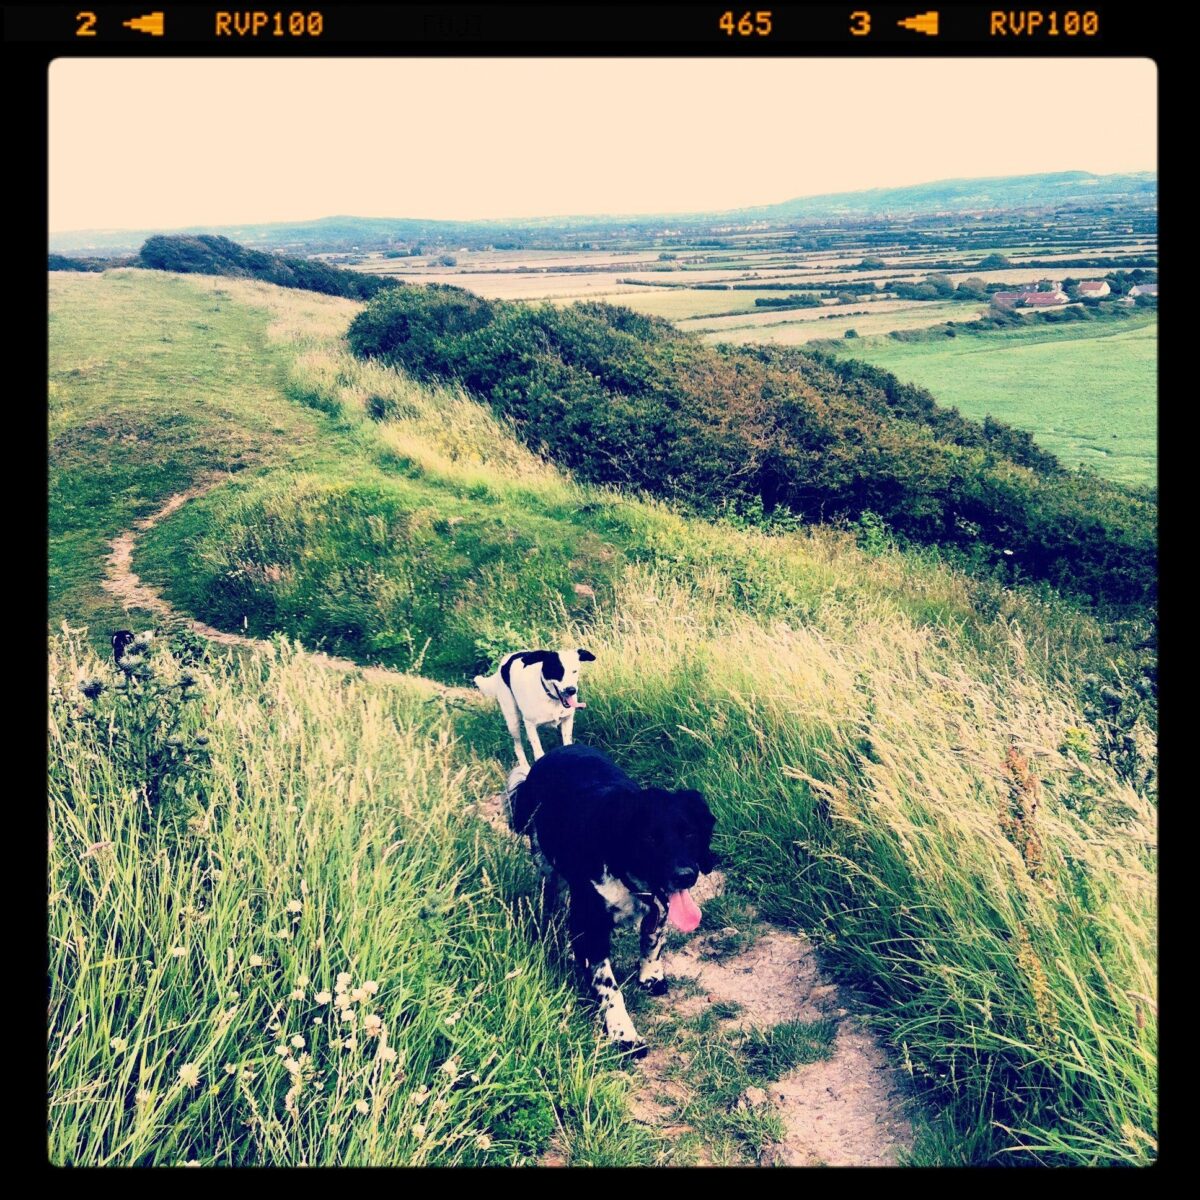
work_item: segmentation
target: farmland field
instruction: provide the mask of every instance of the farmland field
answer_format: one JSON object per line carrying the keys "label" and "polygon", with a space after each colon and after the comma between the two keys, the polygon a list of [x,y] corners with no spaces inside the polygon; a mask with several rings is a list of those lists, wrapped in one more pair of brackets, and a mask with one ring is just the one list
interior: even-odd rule
{"label": "farmland field", "polygon": [[[606,234],[595,242],[582,240],[576,249],[518,249],[483,246],[439,248],[438,252],[391,256],[379,252],[325,257],[360,271],[416,283],[440,283],[463,287],[487,298],[530,302],[602,300],[675,321],[755,311],[755,297],[779,298],[792,289],[828,292],[830,301],[841,288],[870,284],[883,299],[895,285],[920,283],[927,275],[943,275],[954,286],[971,277],[992,285],[1038,281],[1044,278],[1098,279],[1116,267],[1154,265],[1157,252],[1153,237],[1121,219],[1091,215],[1070,232],[1034,221],[1016,223],[1029,241],[1014,239],[997,262],[993,241],[980,248],[981,223],[963,219],[923,223],[919,229],[902,220],[870,227],[832,223],[795,232],[728,230],[698,246],[678,231],[666,230],[663,239]],[[923,314],[900,308],[874,310],[860,334],[869,335],[973,316],[980,310],[966,303],[953,314],[934,301]],[[798,345],[810,336],[789,323],[770,334],[769,340]],[[848,326],[836,320],[821,336],[840,336]],[[744,331],[730,336],[732,341],[750,341]],[[889,310],[898,314],[893,322],[882,319]]]}
{"label": "farmland field", "polygon": [[[800,345],[819,339],[842,337],[847,329],[855,329],[861,337],[898,330],[919,329],[952,320],[970,321],[984,314],[983,306],[950,302],[942,304],[934,303],[906,304],[877,311],[875,305],[846,305],[847,315],[841,315],[836,307],[822,313],[812,310],[773,313],[769,316],[756,313],[752,322],[731,318],[714,331],[715,322],[709,325],[703,335],[707,341],[740,344],[765,342],[786,345]],[[690,323],[681,323],[681,328],[691,328]]]}
{"label": "farmland field", "polygon": [[1154,485],[1157,471],[1157,318],[1140,316],[1120,325],[1089,325],[988,332],[926,342],[903,343],[887,338],[854,341],[835,348],[838,353],[867,361],[930,390],[938,400],[978,420],[988,415],[1033,432],[1038,443],[1056,455],[1066,467],[1082,466],[1123,484]]}
{"label": "farmland field", "polygon": [[764,311],[755,305],[756,298],[777,298],[781,293],[774,291],[735,290],[710,290],[706,289],[631,287],[620,293],[602,294],[588,298],[601,302],[624,306],[645,314],[679,322],[718,314],[733,313],[757,314]]}

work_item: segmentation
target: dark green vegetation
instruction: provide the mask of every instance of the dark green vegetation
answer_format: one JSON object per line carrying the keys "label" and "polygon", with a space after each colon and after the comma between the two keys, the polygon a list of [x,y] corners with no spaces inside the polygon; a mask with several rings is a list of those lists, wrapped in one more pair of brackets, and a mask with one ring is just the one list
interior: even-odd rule
{"label": "dark green vegetation", "polygon": [[484,299],[454,287],[402,288],[376,299],[353,323],[348,336],[354,353],[400,367],[422,380],[455,380],[513,423],[523,440],[588,481],[626,486],[690,503],[706,513],[728,505],[789,513],[808,521],[852,519],[872,512],[904,539],[946,547],[978,567],[1014,572],[1111,603],[1147,602],[1156,594],[1156,513],[1151,502],[1097,479],[1066,474],[1024,434],[993,421],[980,426],[936,405],[930,395],[877,369],[788,349],[710,346],[658,319],[607,305],[525,306]]}
{"label": "dark green vegetation", "polygon": [[56,254],[48,255],[48,268],[52,271],[97,271],[126,266],[182,273],[224,276],[253,279],[285,287],[356,299],[367,299],[382,291],[398,286],[395,280],[343,270],[315,260],[248,249],[222,236],[203,234],[195,236],[153,236],[146,241],[137,255],[119,260],[96,258],[71,258]]}
{"label": "dark green vegetation", "polygon": [[76,271],[99,272],[121,266],[132,265],[133,258],[120,260],[109,258],[99,258],[95,257],[85,258],[71,257],[54,253],[49,253],[47,266],[49,271]]}
{"label": "dark green vegetation", "polygon": [[196,237],[152,237],[144,244],[140,253],[140,265],[167,271],[250,278],[287,287],[358,299],[367,299],[396,285],[394,281],[345,271],[314,260],[253,251],[220,236],[200,235]]}

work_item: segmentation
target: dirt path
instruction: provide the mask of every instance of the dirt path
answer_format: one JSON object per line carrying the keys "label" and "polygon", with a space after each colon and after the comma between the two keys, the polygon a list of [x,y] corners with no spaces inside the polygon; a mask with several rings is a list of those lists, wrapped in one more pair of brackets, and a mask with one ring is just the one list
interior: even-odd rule
{"label": "dirt path", "polygon": [[[687,1113],[706,1103],[687,1067],[694,1048],[670,1035],[680,1025],[704,1028],[706,1015],[735,1014],[712,1023],[729,1031],[766,1031],[795,1022],[834,1023],[829,1057],[802,1065],[745,1090],[735,1106],[742,1109],[770,1106],[783,1131],[757,1154],[758,1165],[817,1166],[895,1166],[913,1143],[913,1130],[906,1112],[907,1088],[876,1039],[852,1008],[853,1000],[821,973],[814,945],[805,935],[762,922],[747,908],[735,933],[750,944],[729,954],[722,951],[733,931],[730,927],[710,928],[665,954],[666,973],[672,987],[667,997],[639,1005],[635,1019],[653,1049],[638,1065],[631,1107],[635,1119],[673,1138],[690,1135],[701,1143],[692,1157],[702,1166],[726,1161],[719,1151],[716,1159]],[[692,889],[702,909],[724,893],[725,877],[716,871]],[[500,833],[509,837],[502,795],[495,795],[480,806],[480,815]],[[564,1165],[557,1151],[545,1160],[545,1165]],[[631,980],[623,984],[627,999],[637,984]]]}
{"label": "dirt path", "polygon": [[[802,1065],[743,1094],[748,1106],[772,1105],[782,1121],[784,1136],[760,1152],[760,1165],[896,1166],[901,1152],[912,1147],[914,1133],[904,1111],[905,1087],[871,1032],[845,1005],[838,987],[820,973],[814,945],[802,934],[758,923],[757,938],[749,948],[720,960],[707,957],[720,930],[694,939],[665,958],[668,979],[693,979],[701,993],[676,999],[669,1006],[676,1016],[698,1016],[713,1005],[737,1006],[740,1010],[730,1023],[743,1029],[769,1030],[786,1022],[816,1022],[826,1018],[837,1022],[830,1058]],[[646,1093],[663,1082],[661,1061],[648,1060]]]}
{"label": "dirt path", "polygon": [[[217,644],[255,649],[263,645],[261,640],[245,635],[224,631],[181,613],[162,597],[158,588],[141,580],[133,569],[132,559],[138,536],[156,525],[191,500],[206,493],[222,482],[223,476],[204,481],[183,492],[173,495],[155,511],[135,522],[133,528],[119,535],[109,543],[110,552],[105,562],[105,577],[102,581],[103,588],[118,599],[126,610],[145,610],[167,624],[185,628]],[[403,673],[382,667],[363,666],[355,661],[307,649],[308,656],[320,664],[341,671],[360,673],[363,678],[377,682],[404,678]],[[445,687],[444,692],[475,696],[473,689]]]}
{"label": "dirt path", "polygon": [[[631,1107],[634,1118],[671,1138],[690,1137],[694,1148],[690,1158],[704,1165],[728,1160],[728,1150],[687,1116],[703,1110],[705,1098],[689,1070],[698,1043],[670,1042],[670,1031],[681,1026],[707,1029],[706,1016],[727,1031],[765,1032],[797,1022],[834,1022],[836,1027],[826,1056],[745,1089],[733,1107],[738,1111],[761,1110],[779,1119],[768,1126],[776,1131],[756,1153],[759,1165],[893,1166],[913,1141],[902,1082],[879,1045],[832,982],[821,974],[813,944],[802,934],[772,927],[744,910],[735,927],[710,928],[665,954],[666,973],[673,986],[667,997],[649,1001],[637,1019],[652,1046],[661,1032],[660,1043],[638,1065]],[[144,610],[164,623],[183,626],[217,644],[254,649],[264,645],[259,639],[220,630],[180,613],[133,571],[132,560],[138,536],[221,481],[213,478],[176,495],[111,542],[103,586],[129,610]],[[336,670],[358,672],[372,681],[404,678],[399,672],[309,650],[312,659]],[[510,838],[501,794],[480,805],[480,815],[497,831]],[[718,872],[702,879],[693,893],[702,907],[722,896],[725,878]],[[542,1165],[563,1165],[564,1158],[552,1151]],[[731,935],[745,946],[728,951]],[[451,692],[474,696],[472,689],[446,689]]]}

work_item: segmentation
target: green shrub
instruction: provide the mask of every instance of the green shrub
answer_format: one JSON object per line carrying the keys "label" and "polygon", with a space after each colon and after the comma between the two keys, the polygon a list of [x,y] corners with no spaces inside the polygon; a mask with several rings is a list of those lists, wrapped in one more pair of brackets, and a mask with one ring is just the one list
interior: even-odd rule
{"label": "green shrub", "polygon": [[958,547],[961,519],[979,525],[978,539],[1013,562],[1021,575],[1105,601],[1146,603],[1157,594],[1156,519],[1153,503],[1114,484],[1067,473],[1028,436],[992,420],[982,425],[937,405],[929,394],[869,365],[786,348],[711,346],[659,319],[600,303],[530,306],[487,300],[451,286],[399,288],[375,299],[349,328],[354,353],[396,365],[419,378],[456,381],[512,422],[524,442],[589,481],[622,485],[684,502],[704,513],[758,496],[766,513],[781,508],[810,521],[857,517],[867,509],[878,514],[898,536],[923,544]]}
{"label": "green shrub", "polygon": [[287,287],[364,300],[382,292],[402,285],[394,279],[339,269],[318,261],[251,250],[219,235],[180,236],[153,236],[146,241],[133,265],[168,271],[246,277]]}

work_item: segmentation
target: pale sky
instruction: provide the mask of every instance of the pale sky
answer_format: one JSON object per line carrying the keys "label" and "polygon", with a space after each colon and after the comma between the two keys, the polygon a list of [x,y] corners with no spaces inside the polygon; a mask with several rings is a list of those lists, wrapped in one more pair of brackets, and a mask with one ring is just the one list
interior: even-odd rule
{"label": "pale sky", "polygon": [[332,215],[439,219],[708,211],[779,202],[793,197],[957,178],[1077,170],[1105,173],[1157,169],[1156,65],[1149,59],[377,59],[57,59],[49,70],[49,230],[169,228],[314,219]]}

